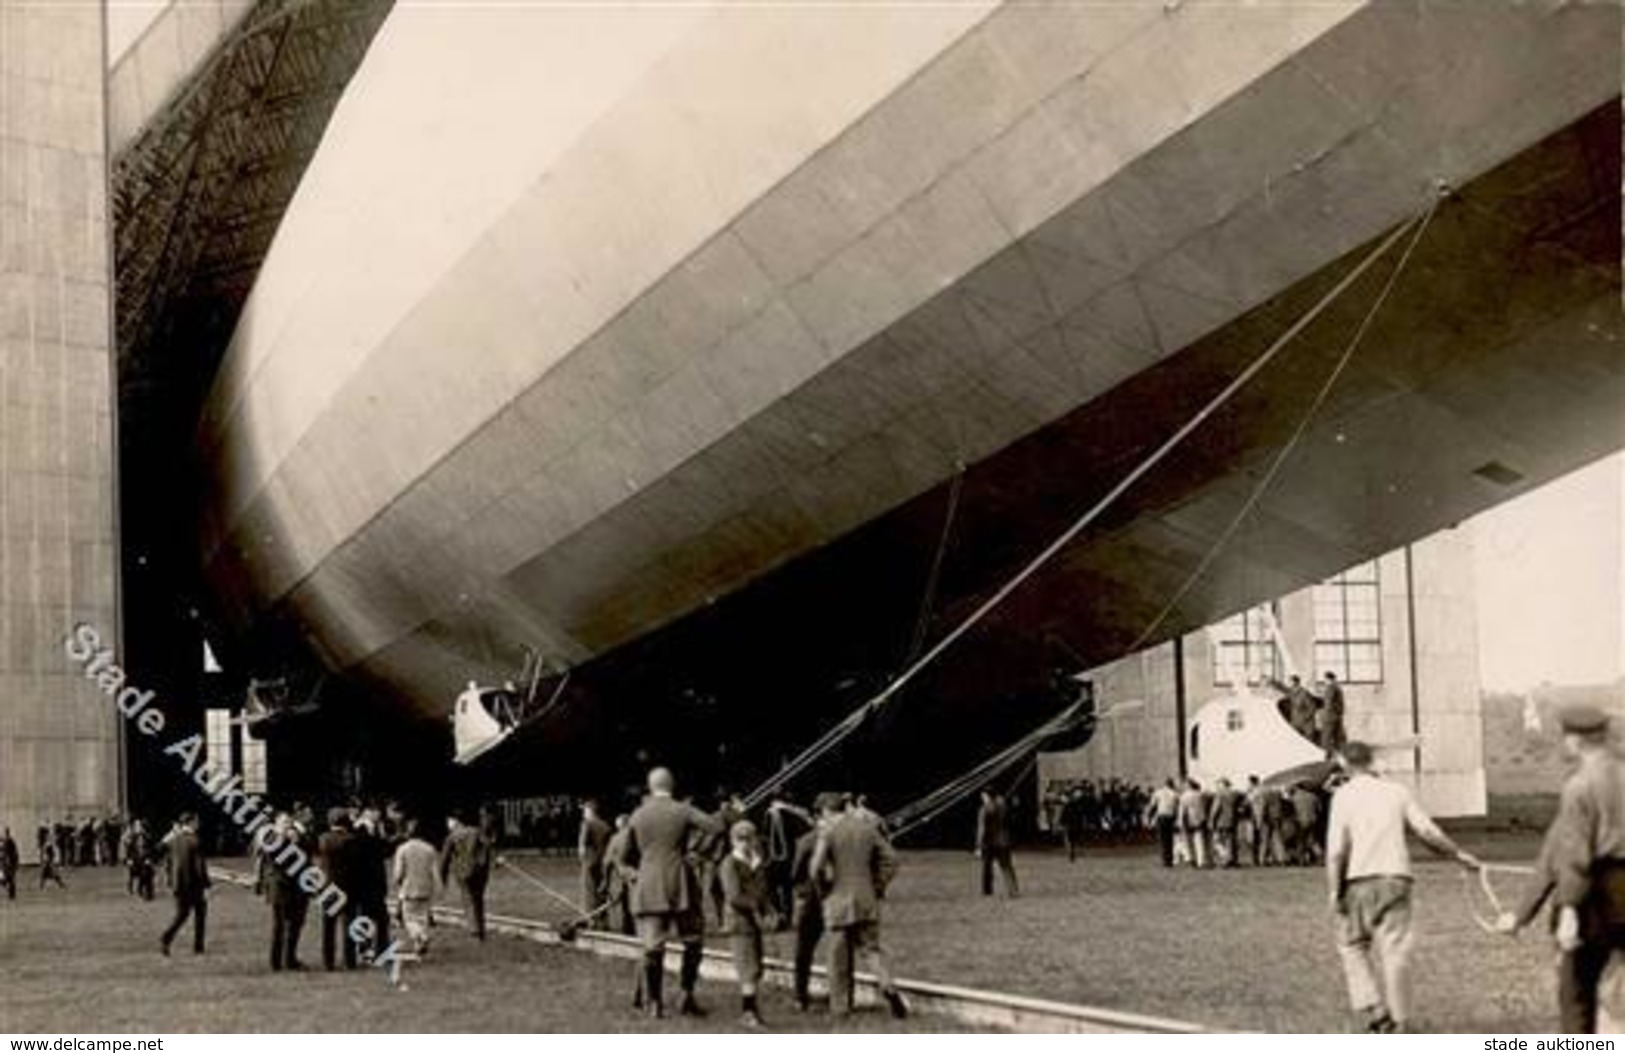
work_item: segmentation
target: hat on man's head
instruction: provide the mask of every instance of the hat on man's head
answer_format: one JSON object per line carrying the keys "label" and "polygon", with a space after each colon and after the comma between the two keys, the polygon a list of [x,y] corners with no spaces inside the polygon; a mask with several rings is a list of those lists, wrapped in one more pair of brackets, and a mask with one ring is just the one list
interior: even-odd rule
{"label": "hat on man's head", "polygon": [[834,812],[839,811],[845,806],[842,794],[833,792],[825,792],[817,795],[814,804],[816,812]]}
{"label": "hat on man's head", "polygon": [[1594,705],[1580,703],[1564,707],[1559,714],[1559,723],[1563,732],[1584,735],[1600,734],[1608,729],[1609,717],[1605,711]]}
{"label": "hat on man's head", "polygon": [[1339,752],[1342,759],[1347,767],[1367,768],[1372,764],[1374,757],[1374,752],[1371,746],[1364,742],[1356,740],[1350,740],[1343,745]]}

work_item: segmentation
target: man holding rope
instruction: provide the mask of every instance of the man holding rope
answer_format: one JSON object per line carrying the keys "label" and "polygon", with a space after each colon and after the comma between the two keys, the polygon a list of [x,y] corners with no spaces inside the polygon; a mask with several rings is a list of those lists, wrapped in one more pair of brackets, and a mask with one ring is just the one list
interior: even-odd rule
{"label": "man holding rope", "polygon": [[1405,837],[1408,829],[1435,851],[1472,870],[1481,866],[1477,858],[1461,850],[1422,810],[1404,785],[1380,778],[1373,770],[1373,750],[1365,742],[1349,741],[1340,756],[1350,778],[1333,796],[1326,849],[1326,865],[1331,905],[1336,918],[1337,941],[1352,1007],[1364,1030],[1379,1033],[1404,1030],[1409,1021],[1408,967],[1412,941],[1411,911],[1412,873]]}
{"label": "man holding rope", "polygon": [[1610,747],[1608,714],[1592,705],[1574,705],[1560,714],[1564,751],[1579,763],[1563,787],[1558,811],[1542,854],[1542,868],[1554,883],[1555,933],[1561,953],[1558,963],[1561,1022],[1564,1033],[1594,1033],[1597,1027],[1599,986],[1613,951],[1625,947],[1625,766]]}

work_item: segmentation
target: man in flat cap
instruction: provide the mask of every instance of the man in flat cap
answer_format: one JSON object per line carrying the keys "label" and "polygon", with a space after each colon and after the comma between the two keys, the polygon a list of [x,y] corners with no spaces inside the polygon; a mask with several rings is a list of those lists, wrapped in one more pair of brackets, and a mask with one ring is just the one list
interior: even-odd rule
{"label": "man in flat cap", "polygon": [[1450,856],[1467,869],[1479,868],[1479,860],[1459,848],[1417,804],[1406,786],[1380,777],[1373,769],[1373,750],[1365,742],[1347,741],[1340,759],[1350,778],[1332,798],[1326,849],[1326,868],[1339,948],[1351,1004],[1364,1030],[1383,1033],[1404,1029],[1409,1021],[1408,966],[1412,943],[1411,906],[1412,874],[1406,841],[1407,829],[1441,855]]}
{"label": "man in flat cap", "polygon": [[1574,705],[1560,713],[1564,753],[1577,760],[1577,767],[1562,788],[1558,814],[1547,837],[1548,865],[1555,884],[1556,937],[1559,947],[1559,996],[1562,1030],[1568,1033],[1593,1033],[1596,1027],[1598,986],[1613,949],[1625,947],[1625,767],[1610,747],[1608,714],[1592,705]]}

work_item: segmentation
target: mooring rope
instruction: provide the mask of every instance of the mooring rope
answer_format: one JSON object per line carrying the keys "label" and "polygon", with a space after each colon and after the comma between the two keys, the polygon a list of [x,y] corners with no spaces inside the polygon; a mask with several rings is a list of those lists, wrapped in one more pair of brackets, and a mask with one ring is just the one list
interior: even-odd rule
{"label": "mooring rope", "polygon": [[578,928],[609,910],[615,901],[609,900],[589,912],[583,910],[579,904],[513,863],[504,856],[497,856],[496,864],[505,867],[550,898],[569,909],[573,915],[569,925]]}
{"label": "mooring rope", "polygon": [[870,700],[861,705],[748,795],[744,804],[752,809],[840,743],[861,724],[866,716],[886,703],[1069,544],[1125,493],[1271,362],[1279,352],[1336,300],[1400,239],[1435,212],[1439,198],[1435,195],[1428,208],[1399,225],[1277,338],[1261,354],[1103,496],[981,604],[922,655],[917,658]]}
{"label": "mooring rope", "polygon": [[1473,879],[1465,869],[1461,871],[1463,892],[1468,914],[1481,930],[1489,934],[1499,934],[1498,919],[1507,912],[1490,879],[1490,873],[1495,872],[1528,876],[1536,874],[1534,866],[1484,863],[1474,869],[1482,896],[1492,909],[1492,917],[1486,918],[1480,914],[1472,889]]}
{"label": "mooring rope", "polygon": [[1136,652],[1150,639],[1203,575],[1257,505],[1284,465],[1299,445],[1389,296],[1436,212],[1440,198],[1436,196],[1422,216],[1413,236],[1377,296],[1368,309],[1334,366],[1321,385],[1288,441],[1277,453],[1264,474],[1199,563],[1128,649],[1127,653]]}

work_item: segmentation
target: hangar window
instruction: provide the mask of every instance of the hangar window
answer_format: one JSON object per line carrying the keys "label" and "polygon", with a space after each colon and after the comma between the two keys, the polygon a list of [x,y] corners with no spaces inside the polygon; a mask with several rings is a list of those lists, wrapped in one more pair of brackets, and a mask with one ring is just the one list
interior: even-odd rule
{"label": "hangar window", "polygon": [[1214,682],[1216,686],[1232,686],[1232,676],[1238,673],[1248,682],[1280,677],[1280,659],[1270,626],[1276,615],[1273,604],[1264,604],[1221,621],[1214,626],[1210,634],[1214,647]]}
{"label": "hangar window", "polygon": [[1237,732],[1243,730],[1244,723],[1243,714],[1240,709],[1229,709],[1226,715],[1226,730],[1232,732]]}
{"label": "hangar window", "polygon": [[251,793],[264,793],[267,787],[266,743],[249,735],[241,724],[234,722],[232,712],[223,708],[210,708],[205,711],[205,755],[213,766],[218,766],[241,778],[244,791]]}
{"label": "hangar window", "polygon": [[1344,683],[1380,683],[1383,678],[1381,624],[1380,581],[1377,562],[1373,561],[1352,568],[1315,587],[1313,593],[1315,632],[1314,658],[1317,675],[1330,670]]}
{"label": "hangar window", "polygon": [[222,769],[235,770],[232,746],[233,729],[230,710],[221,708],[210,708],[205,711],[205,755],[212,769],[217,771]]}

